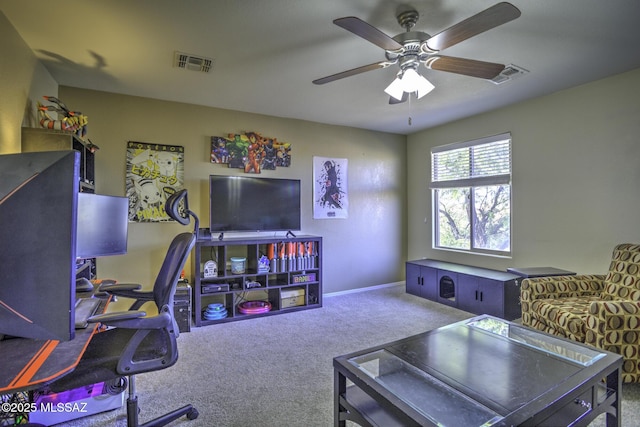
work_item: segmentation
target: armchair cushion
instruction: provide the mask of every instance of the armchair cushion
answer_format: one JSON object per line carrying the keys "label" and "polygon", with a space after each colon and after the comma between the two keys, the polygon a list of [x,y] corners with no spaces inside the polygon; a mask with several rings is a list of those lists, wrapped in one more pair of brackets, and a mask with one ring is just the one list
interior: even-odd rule
{"label": "armchair cushion", "polygon": [[[580,298],[600,295],[604,287],[604,275],[573,275],[571,276],[558,276],[524,279],[521,284],[521,296],[522,316],[523,324],[527,326],[532,326],[538,329],[549,331],[545,315],[540,312],[545,311],[540,300],[547,302],[555,301],[561,298]],[[539,327],[532,324],[532,322],[541,322],[544,327]]]}
{"label": "armchair cushion", "polygon": [[585,342],[586,328],[586,319],[592,302],[601,300],[598,296],[583,296],[581,297],[568,297],[553,299],[541,299],[534,301],[531,308],[533,312],[547,323],[547,329],[551,332],[557,335],[561,335],[579,342]]}
{"label": "armchair cushion", "polygon": [[614,250],[609,269],[605,279],[605,288],[603,294],[603,298],[610,300],[623,300],[640,301],[640,245],[626,244],[620,244]]}
{"label": "armchair cushion", "polygon": [[591,304],[586,320],[586,328],[585,343],[622,355],[624,359],[623,368],[623,379],[627,382],[640,382],[640,302],[622,301],[603,301]]}

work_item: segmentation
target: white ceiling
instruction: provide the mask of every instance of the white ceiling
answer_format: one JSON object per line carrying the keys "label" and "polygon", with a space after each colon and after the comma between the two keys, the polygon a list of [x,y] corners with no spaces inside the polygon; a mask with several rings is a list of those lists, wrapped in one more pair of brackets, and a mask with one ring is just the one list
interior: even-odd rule
{"label": "white ceiling", "polygon": [[[443,51],[445,55],[516,65],[531,72],[500,86],[477,78],[419,68],[437,88],[422,99],[391,106],[383,89],[394,79],[398,66],[368,72],[319,86],[311,83],[315,79],[385,59],[382,49],[331,23],[336,18],[355,15],[391,36],[404,31],[395,19],[397,9],[411,4],[422,16],[414,29],[434,34],[499,2],[495,0],[182,0],[114,0],[88,1],[0,0],[0,9],[60,85],[105,91],[402,134],[409,133],[640,67],[640,0],[511,0],[523,12],[519,18]],[[177,51],[215,59],[212,73],[207,74],[176,68],[172,62]]]}

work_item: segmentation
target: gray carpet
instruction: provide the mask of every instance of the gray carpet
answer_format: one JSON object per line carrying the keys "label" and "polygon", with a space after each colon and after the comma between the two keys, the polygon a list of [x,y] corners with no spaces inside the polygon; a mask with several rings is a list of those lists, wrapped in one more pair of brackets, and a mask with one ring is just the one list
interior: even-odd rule
{"label": "gray carpet", "polygon": [[[471,317],[468,313],[406,294],[403,286],[389,286],[361,292],[325,297],[323,308],[198,328],[179,336],[180,358],[175,366],[162,371],[140,375],[137,381],[141,421],[146,421],[169,409],[192,403],[198,408],[201,417],[190,422],[184,418],[174,422],[172,426],[242,427],[251,426],[277,427],[290,426],[322,427],[333,425],[333,357],[395,340]],[[636,426],[640,417],[640,385],[623,385],[623,426]],[[126,426],[125,408],[69,422],[67,426]],[[590,425],[597,427],[605,425],[602,416]]]}

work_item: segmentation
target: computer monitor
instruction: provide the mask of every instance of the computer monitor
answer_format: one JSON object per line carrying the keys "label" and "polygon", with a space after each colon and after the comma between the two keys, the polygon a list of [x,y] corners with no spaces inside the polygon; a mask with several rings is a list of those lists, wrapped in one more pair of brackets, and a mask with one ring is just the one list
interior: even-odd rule
{"label": "computer monitor", "polygon": [[78,197],[77,232],[76,257],[86,259],[112,255],[126,254],[127,248],[128,220],[128,198],[98,194],[80,193]]}
{"label": "computer monitor", "polygon": [[0,155],[0,334],[29,338],[66,341],[74,338],[74,317],[76,253],[76,218],[79,183],[79,153],[72,151],[55,151]]}

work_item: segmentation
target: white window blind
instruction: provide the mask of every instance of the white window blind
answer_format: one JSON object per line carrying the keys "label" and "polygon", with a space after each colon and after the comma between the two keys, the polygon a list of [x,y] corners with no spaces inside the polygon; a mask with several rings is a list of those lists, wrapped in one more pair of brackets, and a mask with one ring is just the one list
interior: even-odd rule
{"label": "white window blind", "polygon": [[430,188],[435,189],[508,184],[511,180],[511,133],[507,133],[470,141],[461,142],[433,148],[431,155],[431,183]]}

